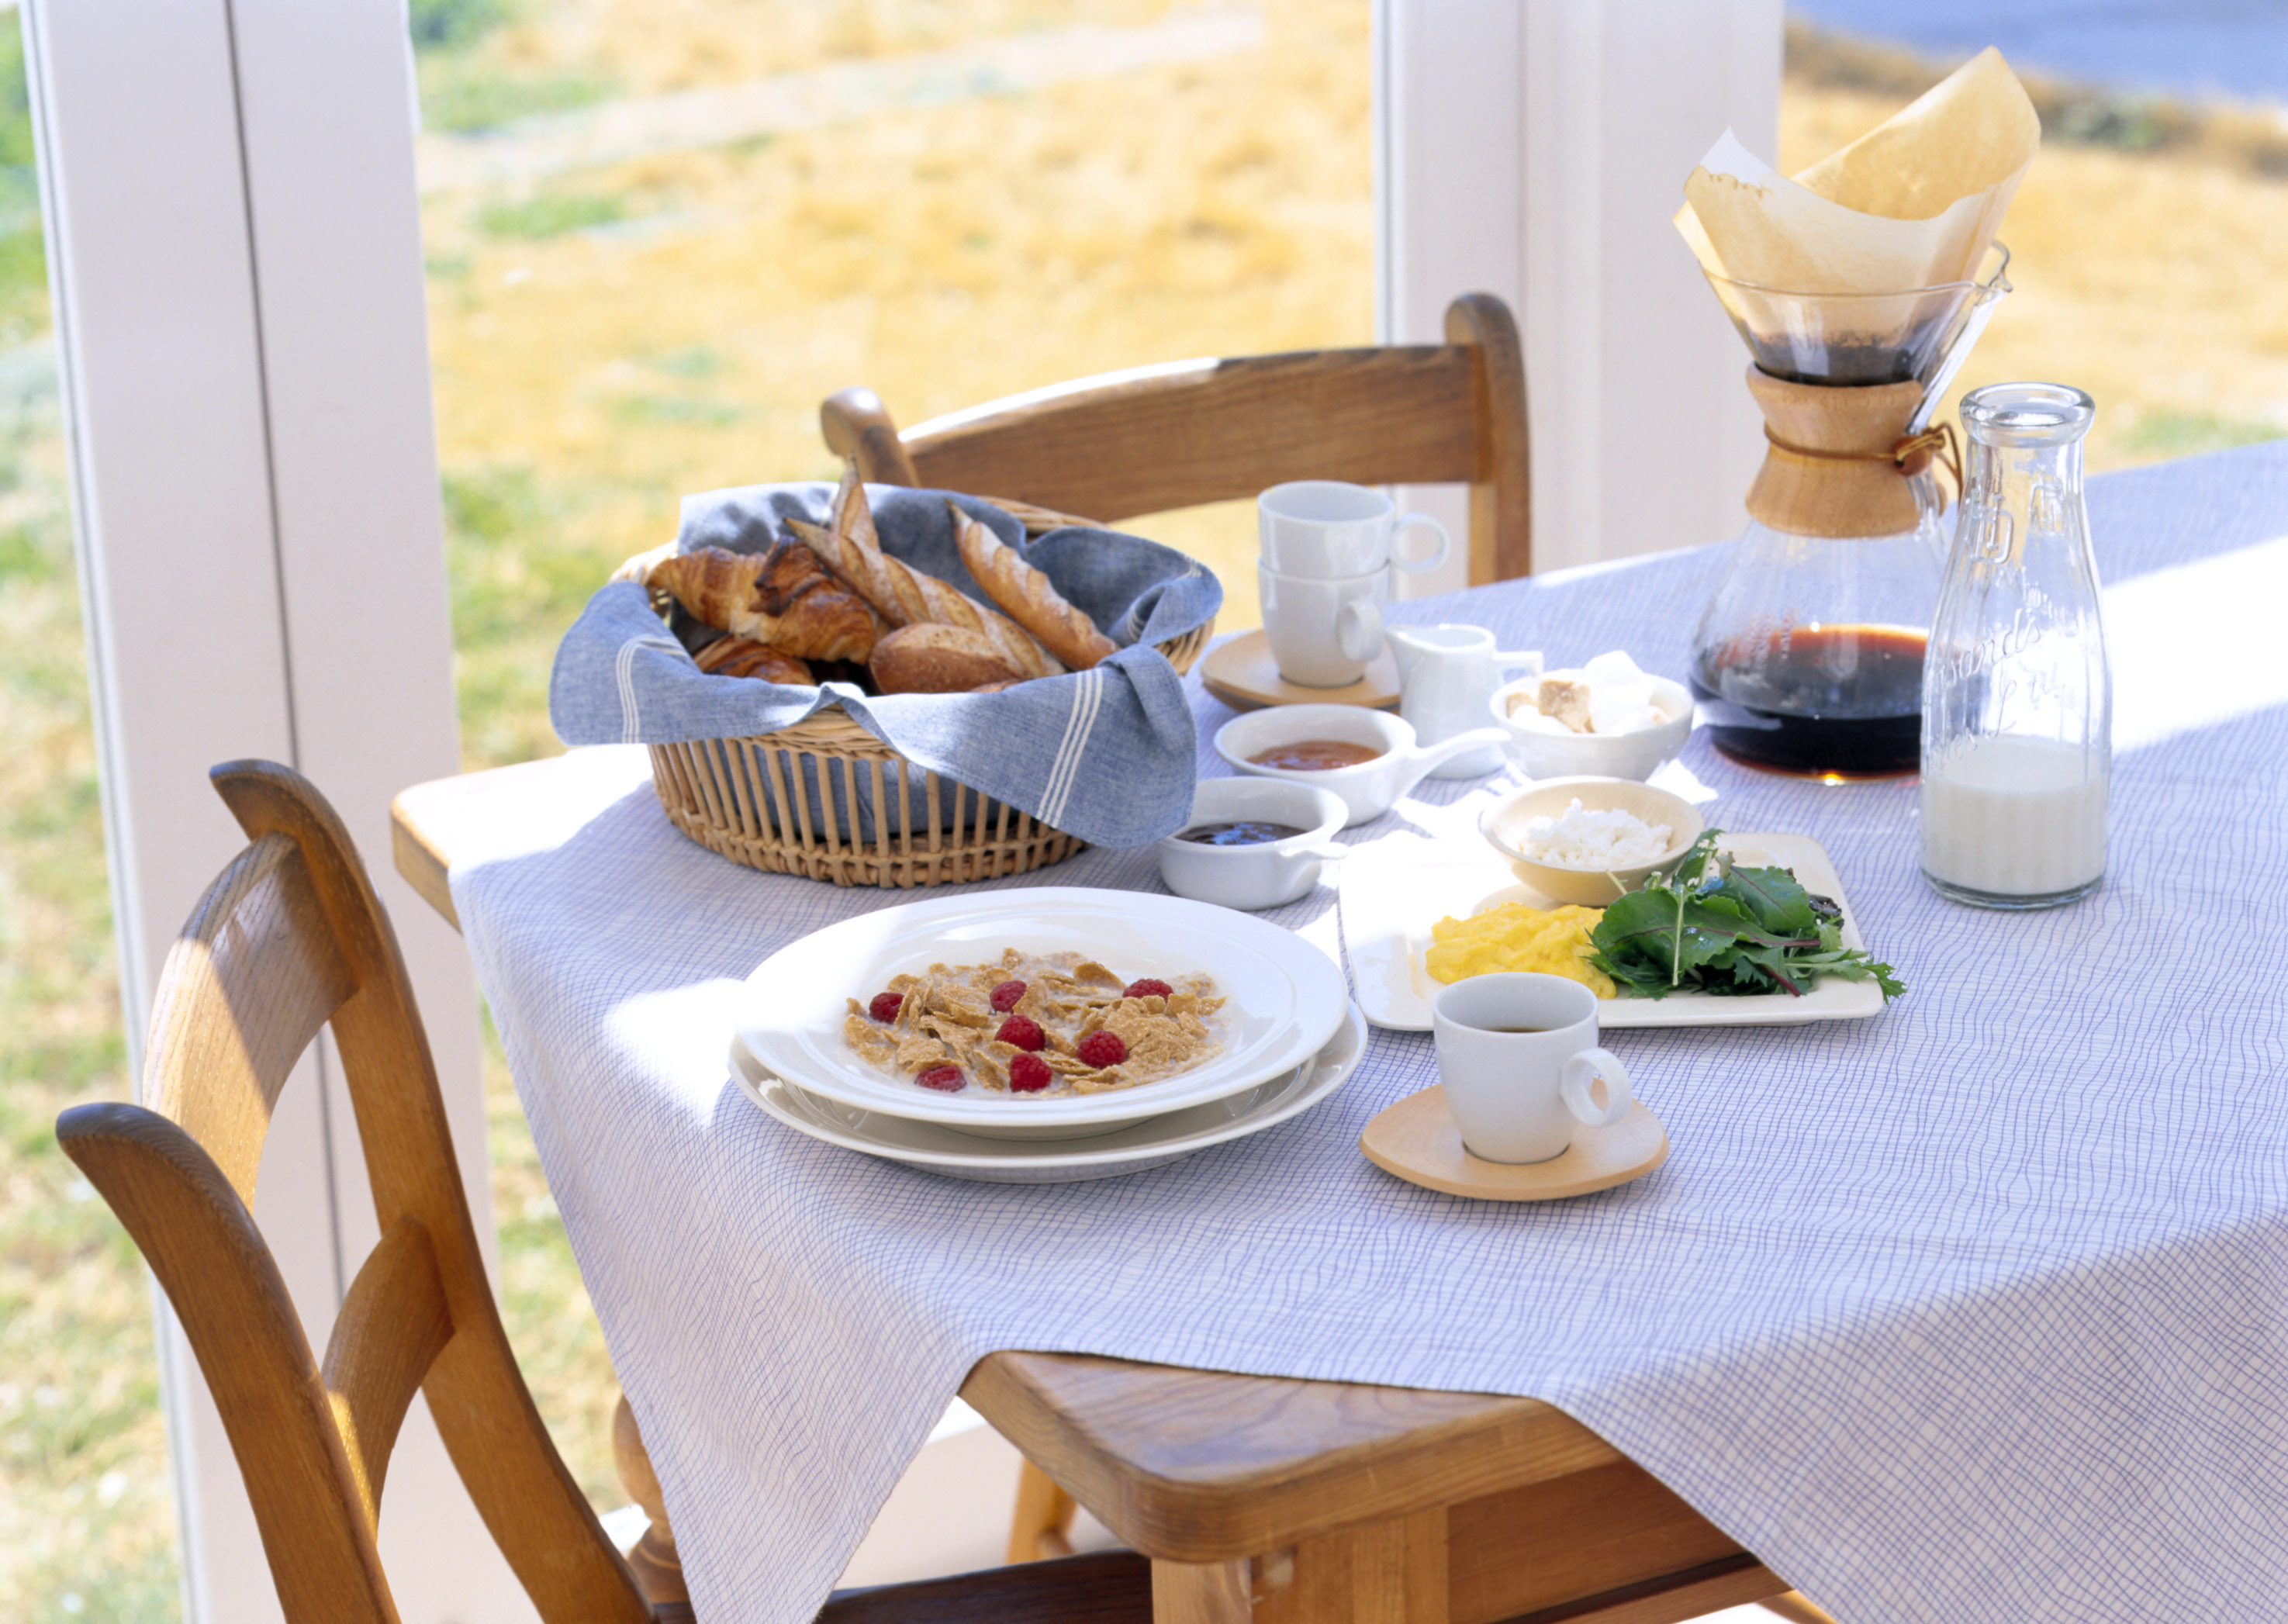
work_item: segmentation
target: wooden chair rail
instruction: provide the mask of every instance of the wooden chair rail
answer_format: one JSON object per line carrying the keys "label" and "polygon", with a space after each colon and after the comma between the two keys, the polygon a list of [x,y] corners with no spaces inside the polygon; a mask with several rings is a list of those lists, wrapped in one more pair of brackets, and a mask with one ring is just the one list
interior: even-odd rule
{"label": "wooden chair rail", "polygon": [[864,389],[842,390],[822,406],[822,427],[830,449],[856,460],[862,477],[878,483],[967,490],[1117,523],[1133,516],[1250,496],[1281,480],[1324,478],[1371,485],[1453,482],[1471,486],[1470,573],[1473,582],[1521,575],[1530,570],[1529,445],[1521,351],[1513,317],[1498,298],[1471,293],[1449,307],[1445,345],[1332,350],[1172,363],[1078,380],[937,418],[901,433],[877,395]]}
{"label": "wooden chair rail", "polygon": [[1267,458],[1278,457],[1284,477],[1339,479],[1376,485],[1412,480],[1468,483],[1487,477],[1471,408],[1482,387],[1477,353],[1458,346],[1420,346],[1204,360],[1005,408],[991,414],[920,425],[906,437],[905,448],[922,483],[984,492],[1112,521],[1142,513],[1256,495]]}

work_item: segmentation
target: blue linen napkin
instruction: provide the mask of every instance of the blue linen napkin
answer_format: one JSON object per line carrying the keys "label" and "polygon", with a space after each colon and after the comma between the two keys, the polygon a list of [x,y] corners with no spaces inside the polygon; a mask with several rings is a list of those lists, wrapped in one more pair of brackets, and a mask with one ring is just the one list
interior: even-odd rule
{"label": "blue linen napkin", "polygon": [[[1221,605],[1220,583],[1197,562],[1160,543],[1114,532],[1069,526],[1027,542],[1021,522],[981,499],[954,495],[953,500],[1041,571],[1121,649],[1094,668],[985,694],[866,696],[848,681],[798,687],[701,673],[683,641],[652,612],[646,590],[633,582],[610,582],[595,593],[559,646],[550,687],[551,722],[567,745],[673,742],[773,733],[832,705],[910,760],[1099,846],[1141,846],[1173,832],[1189,813],[1197,736],[1179,676],[1154,646],[1209,622]],[[767,550],[789,516],[825,524],[834,487],[811,482],[742,487],[690,495],[683,503],[678,551],[716,546],[744,553]],[[960,560],[946,493],[870,485],[867,490],[882,551],[989,604]],[[860,839],[874,839],[872,810],[862,785],[856,811]],[[804,759],[814,817],[819,809],[815,758]],[[911,815],[924,816],[918,786]]]}

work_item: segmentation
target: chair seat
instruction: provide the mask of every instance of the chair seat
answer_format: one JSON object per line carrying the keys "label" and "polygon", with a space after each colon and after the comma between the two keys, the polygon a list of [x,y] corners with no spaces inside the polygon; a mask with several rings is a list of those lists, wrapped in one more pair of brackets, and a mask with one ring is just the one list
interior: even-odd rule
{"label": "chair seat", "polygon": [[1152,1615],[1150,1561],[1134,1551],[1120,1550],[1081,1555],[911,1583],[836,1591],[818,1616],[818,1624],[1150,1624]]}

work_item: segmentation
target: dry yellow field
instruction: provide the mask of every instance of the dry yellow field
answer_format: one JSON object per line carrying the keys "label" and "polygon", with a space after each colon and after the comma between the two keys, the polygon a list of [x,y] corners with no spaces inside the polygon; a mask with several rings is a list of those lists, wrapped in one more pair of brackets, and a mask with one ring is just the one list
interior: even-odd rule
{"label": "dry yellow field", "polygon": [[[529,508],[502,571],[575,566],[592,586],[611,562],[671,535],[679,494],[753,481],[832,476],[815,416],[824,396],[851,384],[873,386],[902,424],[1076,375],[1191,356],[1368,342],[1372,326],[1367,12],[1362,0],[1281,0],[1263,7],[1264,46],[1254,51],[917,109],[724,147],[641,159],[544,184],[530,199],[436,195],[425,208],[440,442],[447,470],[481,491],[503,486]],[[829,64],[852,51],[922,51],[957,36],[938,7],[878,19],[854,44],[846,32],[725,28],[726,8],[689,3],[690,38],[674,50],[596,6],[593,34],[504,36],[499,51],[589,52],[632,88]],[[552,614],[483,654],[463,646],[484,692],[520,701],[475,723],[465,745],[473,762],[517,757],[552,748],[536,701],[550,648],[584,590],[552,593]],[[1209,559],[1231,595],[1224,624],[1254,624],[1251,513],[1230,504],[1153,523],[1150,534]],[[1060,23],[1146,24],[1181,8],[1124,3],[1061,9]],[[540,236],[503,231],[517,206],[536,221],[614,213],[610,225]]]}

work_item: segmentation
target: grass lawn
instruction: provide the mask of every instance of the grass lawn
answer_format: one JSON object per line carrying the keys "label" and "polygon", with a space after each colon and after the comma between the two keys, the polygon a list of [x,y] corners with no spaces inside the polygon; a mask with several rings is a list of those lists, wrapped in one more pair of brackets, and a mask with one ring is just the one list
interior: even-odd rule
{"label": "grass lawn", "polygon": [[[684,491],[831,472],[815,428],[817,401],[846,384],[874,385],[902,423],[1061,377],[1188,355],[1365,342],[1371,327],[1368,46],[1365,0],[1267,0],[1263,48],[929,105],[424,201],[439,429],[448,508],[464,757],[473,767],[553,752],[543,701],[552,645],[591,589],[618,559],[667,535]],[[125,1096],[104,865],[20,69],[0,29],[0,1617],[160,1620],[175,1612],[174,1558],[145,1277],[116,1225],[52,1145],[52,1116],[75,1099]],[[2070,99],[2052,102],[2054,133],[2006,225],[2018,292],[2002,306],[1963,383],[2045,376],[2087,386],[2100,400],[2093,470],[2270,437],[2288,416],[2288,310],[2274,295],[2288,246],[2288,172],[2249,122]],[[1159,0],[1043,8],[1033,0],[888,0],[827,8],[800,0],[417,0],[413,9],[429,128],[447,134],[840,64],[903,57],[1050,26],[1153,27],[1172,14]],[[508,1329],[576,1474],[600,1502],[618,1503],[608,1454],[609,1367],[495,1042],[486,1075]],[[1782,163],[1798,167],[1884,117],[1930,77],[1927,69],[1798,36],[1783,113]],[[1239,503],[1139,527],[1209,558],[1232,590],[1227,626],[1252,621],[1252,518]]]}

